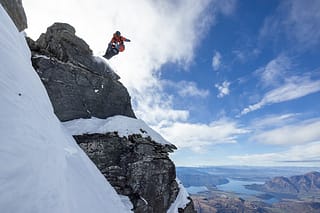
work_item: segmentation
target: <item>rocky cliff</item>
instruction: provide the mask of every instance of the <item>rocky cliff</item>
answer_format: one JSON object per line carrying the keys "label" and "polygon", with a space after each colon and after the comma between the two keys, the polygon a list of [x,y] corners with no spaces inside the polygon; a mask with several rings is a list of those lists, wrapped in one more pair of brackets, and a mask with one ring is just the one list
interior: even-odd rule
{"label": "rocky cliff", "polygon": [[[51,100],[55,113],[61,121],[66,121],[94,117],[104,119],[117,115],[121,115],[133,120],[137,120],[131,106],[130,97],[125,87],[119,82],[119,78],[101,58],[93,56],[92,51],[84,40],[76,36],[74,28],[68,24],[62,23],[55,23],[35,41],[30,38],[26,38],[32,53],[32,64],[43,83]],[[139,129],[138,134],[130,134],[126,137],[120,136],[118,131],[113,131],[101,133],[81,134],[74,134],[74,138],[116,190],[120,194],[128,196],[132,202],[134,212],[160,213],[165,212],[182,212],[191,213],[195,212],[192,201],[177,182],[176,177],[175,166],[167,154],[177,148],[173,144],[167,143],[158,143],[150,137],[142,137],[151,129],[148,127]],[[14,21],[18,29],[22,30],[28,27],[21,0],[6,1],[0,0],[3,5]]]}
{"label": "rocky cliff", "polygon": [[[75,30],[72,26],[62,23],[55,23],[47,29],[47,32],[43,34],[35,41],[29,38],[28,42],[32,53],[32,63],[46,88],[54,108],[56,114],[61,121],[67,121],[82,118],[88,118],[95,117],[104,119],[116,115],[121,115],[136,118],[131,107],[130,97],[126,89],[118,80],[119,78],[103,60],[93,56],[89,46],[81,39],[75,35]],[[133,134],[126,137],[121,137],[115,132],[107,132],[103,134],[74,134],[74,137],[80,146],[88,155],[116,190],[120,194],[128,196],[133,204],[135,212],[165,213],[175,201],[179,192],[179,188],[176,179],[175,166],[168,156],[168,152],[173,152],[174,146],[160,144],[150,138],[140,137],[146,131],[141,128],[141,134]],[[182,212],[194,212],[193,204],[190,199],[184,209],[178,210]]]}
{"label": "rocky cliff", "polygon": [[165,212],[175,200],[179,190],[175,178],[175,167],[173,163],[168,157],[168,151],[175,147],[166,147],[156,143],[148,139],[142,138],[141,135],[132,135],[127,138],[118,136],[117,133],[102,134],[80,135],[74,137],[78,143],[93,161],[104,175],[119,193],[124,195],[129,196],[135,208],[135,212]]}
{"label": "rocky cliff", "polygon": [[0,2],[11,18],[20,32],[27,28],[27,20],[25,12],[22,5],[22,0],[0,0]]}

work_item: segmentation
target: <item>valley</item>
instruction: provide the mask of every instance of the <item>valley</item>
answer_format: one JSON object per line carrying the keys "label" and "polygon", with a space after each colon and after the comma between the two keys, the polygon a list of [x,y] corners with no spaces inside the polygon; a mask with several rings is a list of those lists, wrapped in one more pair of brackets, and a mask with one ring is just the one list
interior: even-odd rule
{"label": "valley", "polygon": [[[307,213],[320,212],[320,193],[315,188],[320,185],[317,178],[318,172],[312,173],[309,171],[319,171],[319,168],[289,167],[238,167],[209,167],[189,168],[185,167],[181,168],[177,167],[177,177],[184,183],[194,202],[197,212],[206,213],[211,213],[218,212],[222,213],[229,212],[250,212],[254,213],[259,212],[263,213],[280,212],[296,212]],[[291,191],[273,184],[271,182],[280,178],[285,180],[292,179],[301,184],[307,185],[303,187],[304,191],[300,193],[290,193]],[[274,186],[278,190],[259,190],[267,184]],[[311,191],[306,190],[310,185]],[[282,184],[285,186],[292,186],[289,184]]]}

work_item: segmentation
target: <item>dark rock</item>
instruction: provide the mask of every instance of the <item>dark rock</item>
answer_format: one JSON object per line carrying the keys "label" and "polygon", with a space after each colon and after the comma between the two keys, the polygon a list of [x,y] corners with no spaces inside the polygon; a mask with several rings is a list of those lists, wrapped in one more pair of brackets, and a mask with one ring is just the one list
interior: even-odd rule
{"label": "dark rock", "polygon": [[15,24],[18,30],[21,31],[22,31],[27,28],[27,20],[25,12],[22,4],[22,0],[0,0],[1,5],[2,5],[9,15]]}
{"label": "dark rock", "polygon": [[36,42],[27,37],[27,41],[32,52],[32,64],[45,86],[54,108],[55,113],[61,121],[66,121],[74,119],[96,117],[101,118],[105,118],[116,115],[123,115],[136,118],[131,106],[131,100],[126,88],[118,81],[119,77],[112,70],[107,64],[94,58],[91,50],[86,43],[75,35],[75,30],[71,25],[60,23],[56,23],[47,29],[46,34],[42,34]]}
{"label": "dark rock", "polygon": [[189,196],[188,198],[190,201],[184,209],[179,209],[179,213],[196,213],[197,211],[195,209],[193,201]]}
{"label": "dark rock", "polygon": [[[121,138],[115,133],[109,133],[107,134],[97,134],[74,136],[79,145],[88,155],[119,194],[128,195],[134,206],[134,212],[139,213],[146,212],[161,213],[165,212],[175,200],[179,190],[175,180],[176,176],[174,163],[169,159],[167,151],[169,145],[161,145],[150,140],[150,138],[144,138],[139,135],[132,135],[127,138],[123,137]],[[192,206],[189,206],[186,212],[191,212]]]}

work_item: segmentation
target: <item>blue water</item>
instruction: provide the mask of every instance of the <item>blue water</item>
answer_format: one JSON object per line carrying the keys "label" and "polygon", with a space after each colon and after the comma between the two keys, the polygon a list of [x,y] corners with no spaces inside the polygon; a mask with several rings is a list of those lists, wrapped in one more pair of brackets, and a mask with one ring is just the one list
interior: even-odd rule
{"label": "blue water", "polygon": [[[235,193],[240,197],[244,199],[258,195],[260,195],[264,194],[263,192],[252,190],[245,188],[245,185],[256,184],[262,184],[265,182],[249,181],[243,181],[231,179],[227,179],[229,180],[229,183],[221,185],[218,185],[217,188],[222,191],[231,192]],[[265,200],[262,200],[265,202],[271,204],[275,202],[279,201],[279,199],[274,197],[273,198]]]}
{"label": "blue water", "polygon": [[207,187],[203,186],[189,186],[191,187],[186,187],[187,192],[191,194],[196,194],[200,192],[202,192],[209,191]]}
{"label": "blue water", "polygon": [[247,189],[246,190],[245,185],[256,184],[263,184],[263,182],[249,181],[243,181],[231,179],[227,179],[229,180],[229,183],[221,185],[218,185],[217,188],[222,191],[231,192],[242,195],[255,195],[262,194],[261,192],[253,190]]}

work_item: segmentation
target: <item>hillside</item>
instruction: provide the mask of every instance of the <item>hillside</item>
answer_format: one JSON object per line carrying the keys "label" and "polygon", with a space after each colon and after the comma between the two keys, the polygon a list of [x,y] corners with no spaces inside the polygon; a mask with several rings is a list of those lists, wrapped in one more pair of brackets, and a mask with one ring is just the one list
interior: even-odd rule
{"label": "hillside", "polygon": [[295,194],[316,193],[320,193],[320,173],[318,172],[311,172],[303,175],[299,175],[288,177],[275,177],[261,185],[259,184],[255,184],[247,186],[246,185],[247,188],[256,190],[260,191],[277,193],[286,194]]}

